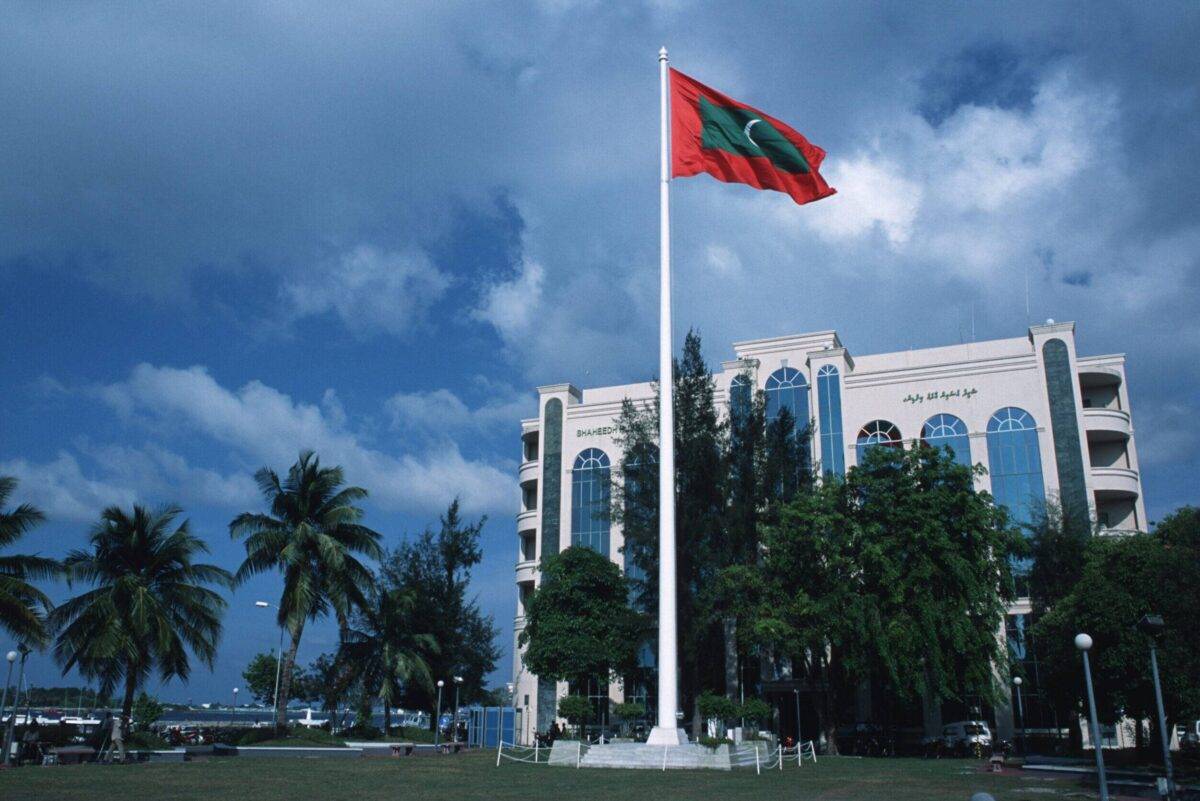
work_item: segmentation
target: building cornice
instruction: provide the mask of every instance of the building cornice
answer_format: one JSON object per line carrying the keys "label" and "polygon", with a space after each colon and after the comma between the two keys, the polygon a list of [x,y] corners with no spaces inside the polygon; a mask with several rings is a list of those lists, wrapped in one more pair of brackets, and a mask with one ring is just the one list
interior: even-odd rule
{"label": "building cornice", "polygon": [[1052,335],[1057,333],[1068,334],[1074,334],[1075,328],[1075,323],[1071,321],[1059,323],[1048,320],[1046,324],[1031,326],[1029,329],[1029,335],[1031,339],[1040,336]]}
{"label": "building cornice", "polygon": [[574,397],[577,401],[581,398],[582,394],[580,389],[570,383],[557,383],[559,384],[543,385],[536,388],[540,396],[565,393]]}

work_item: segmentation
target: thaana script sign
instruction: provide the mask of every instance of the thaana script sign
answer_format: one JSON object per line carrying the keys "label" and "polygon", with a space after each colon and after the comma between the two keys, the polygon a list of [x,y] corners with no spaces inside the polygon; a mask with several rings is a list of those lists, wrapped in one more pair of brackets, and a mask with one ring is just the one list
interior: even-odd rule
{"label": "thaana script sign", "polygon": [[961,398],[968,399],[979,392],[975,387],[950,390],[931,391],[924,394],[919,393],[906,395],[903,399],[904,403],[920,404],[926,401],[947,400],[954,398]]}

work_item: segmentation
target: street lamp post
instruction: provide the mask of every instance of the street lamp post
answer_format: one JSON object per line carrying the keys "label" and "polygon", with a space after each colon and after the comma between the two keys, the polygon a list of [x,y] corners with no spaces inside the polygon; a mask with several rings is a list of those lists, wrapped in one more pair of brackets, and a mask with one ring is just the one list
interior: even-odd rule
{"label": "street lamp post", "polygon": [[[517,745],[517,707],[516,684],[512,682],[506,683],[506,688],[510,695],[510,699],[513,710],[512,725],[512,731],[513,743]],[[498,737],[502,742],[503,725],[503,721],[501,717],[500,730]]]}
{"label": "street lamp post", "polygon": [[4,747],[4,754],[0,764],[11,764],[12,748],[15,732],[15,723],[16,713],[19,708],[19,698],[23,680],[26,661],[31,649],[23,643],[19,643],[17,652],[9,652],[7,658],[10,663],[10,675],[12,662],[16,659],[14,653],[20,653],[20,665],[17,682],[14,688],[14,701],[11,714],[8,719],[8,724],[5,730]]}
{"label": "street lamp post", "polygon": [[442,695],[442,691],[445,683],[444,680],[439,679],[437,682],[438,693],[437,694],[437,703],[436,712],[434,720],[435,730],[435,749],[440,743],[440,715]]}
{"label": "street lamp post", "polygon": [[1090,718],[1091,735],[1095,752],[1098,775],[1099,795],[1100,801],[1109,801],[1102,751],[1102,738],[1096,708],[1088,652],[1094,643],[1092,639],[1087,633],[1079,633],[1074,640],[1075,645],[1082,655]]}
{"label": "street lamp post", "polygon": [[797,748],[800,748],[802,741],[802,734],[800,714],[800,708],[799,689],[794,687],[795,707],[797,720],[796,722],[797,736],[796,740]]}
{"label": "street lamp post", "polygon": [[233,699],[231,711],[231,721],[236,723],[237,696],[239,691],[239,687],[234,687],[232,691],[232,695]]}
{"label": "street lamp post", "polygon": [[1167,733],[1166,720],[1156,655],[1157,639],[1165,626],[1162,616],[1155,614],[1147,614],[1142,617],[1138,624],[1138,628],[1148,636],[1149,642],[1151,667],[1154,686],[1159,726],[1167,784],[1168,794],[1174,794],[1173,767],[1170,755],[1170,743]]}
{"label": "street lamp post", "polygon": [[454,715],[452,723],[453,740],[454,744],[458,742],[458,727],[459,705],[459,689],[464,679],[460,676],[454,676],[453,679],[455,686],[455,692]]}
{"label": "street lamp post", "polygon": [[[276,656],[277,666],[273,701],[274,715],[278,720],[279,712],[279,690],[281,673],[283,640],[284,636],[284,626],[280,625],[280,631],[279,646]],[[273,606],[268,602],[259,600],[255,602],[255,606],[261,608],[270,608]]]}
{"label": "street lamp post", "polygon": [[1025,721],[1021,691],[1021,687],[1023,680],[1021,676],[1016,676],[1012,679],[1016,689],[1018,715],[1020,720],[1019,739],[1020,752],[1022,756],[1026,756],[1025,729]]}
{"label": "street lamp post", "polygon": [[7,704],[7,699],[12,673],[13,667],[18,655],[16,651],[9,651],[6,656],[6,660],[8,663],[8,670],[2,696],[0,696],[0,725],[6,721],[5,712]]}

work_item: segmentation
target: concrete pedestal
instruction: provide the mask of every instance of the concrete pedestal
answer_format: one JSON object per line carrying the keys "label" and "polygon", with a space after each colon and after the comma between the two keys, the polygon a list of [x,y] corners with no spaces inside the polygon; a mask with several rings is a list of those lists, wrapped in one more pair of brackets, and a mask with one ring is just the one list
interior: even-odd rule
{"label": "concrete pedestal", "polygon": [[649,734],[646,743],[648,745],[662,746],[666,745],[675,746],[688,744],[688,739],[685,732],[682,728],[671,728],[655,726]]}

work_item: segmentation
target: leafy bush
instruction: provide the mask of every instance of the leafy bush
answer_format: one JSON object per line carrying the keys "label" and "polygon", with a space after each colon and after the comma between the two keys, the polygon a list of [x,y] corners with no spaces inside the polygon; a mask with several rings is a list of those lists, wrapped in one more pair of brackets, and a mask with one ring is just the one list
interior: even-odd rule
{"label": "leafy bush", "polygon": [[742,703],[739,712],[736,716],[743,717],[748,720],[756,723],[763,724],[770,720],[772,713],[772,709],[770,705],[761,699],[753,698],[749,698]]}
{"label": "leafy bush", "polygon": [[155,732],[140,729],[129,734],[125,742],[127,748],[137,750],[168,750],[172,748],[170,744]]}
{"label": "leafy bush", "polygon": [[622,720],[629,721],[636,720],[642,717],[646,714],[645,706],[639,703],[632,702],[626,703],[619,703],[613,706],[613,714]]}
{"label": "leafy bush", "polygon": [[705,691],[696,701],[701,715],[707,719],[716,718],[723,721],[738,717],[738,704],[724,696]]}
{"label": "leafy bush", "polygon": [[384,739],[385,735],[381,728],[366,722],[360,723],[357,722],[340,733],[347,739],[371,741]]}
{"label": "leafy bush", "polygon": [[142,691],[136,698],[132,706],[131,715],[136,726],[135,731],[142,732],[149,732],[152,724],[160,719],[164,712],[164,706],[155,698]]}
{"label": "leafy bush", "polygon": [[295,746],[344,747],[345,743],[343,739],[319,728],[309,728],[301,726],[291,726],[284,737],[278,737],[272,727],[241,729],[239,735],[231,744],[242,746],[278,746],[291,745]]}
{"label": "leafy bush", "polygon": [[721,745],[731,745],[733,744],[732,740],[723,737],[717,738],[703,736],[698,739],[700,744],[714,750]]}
{"label": "leafy bush", "polygon": [[573,723],[581,723],[591,714],[591,703],[587,697],[578,695],[566,695],[558,701],[558,714]]}

